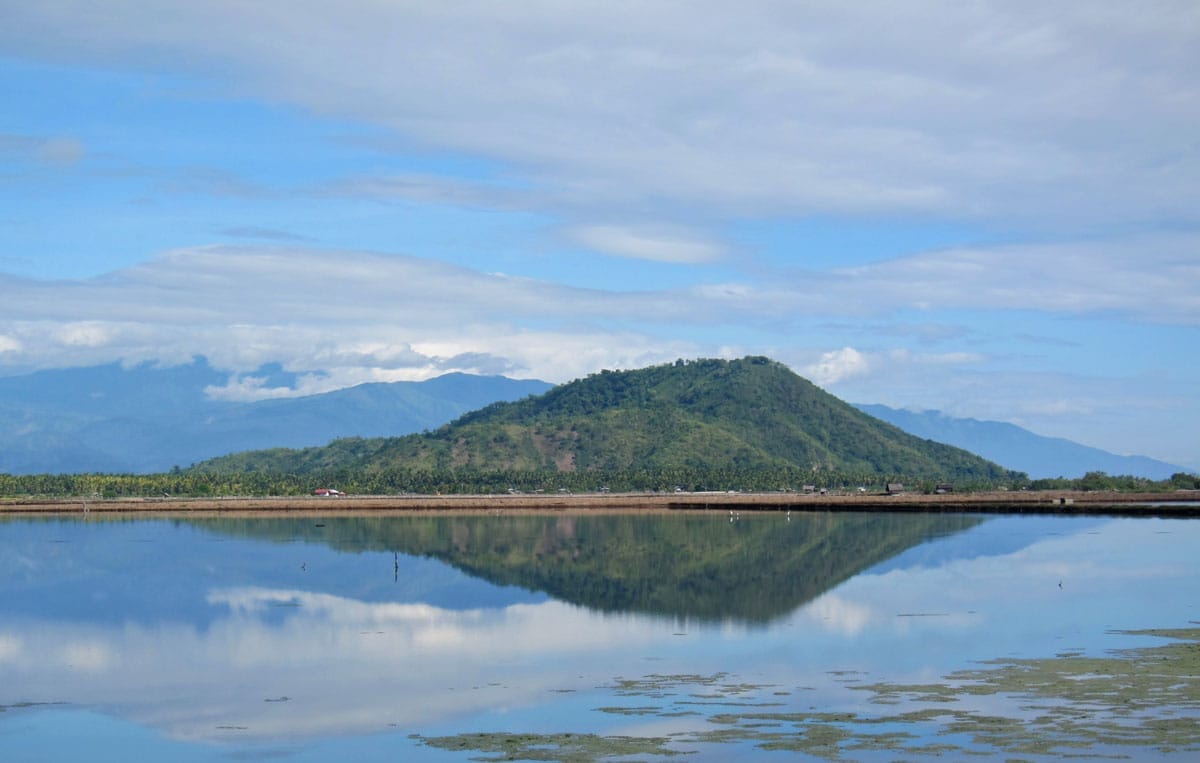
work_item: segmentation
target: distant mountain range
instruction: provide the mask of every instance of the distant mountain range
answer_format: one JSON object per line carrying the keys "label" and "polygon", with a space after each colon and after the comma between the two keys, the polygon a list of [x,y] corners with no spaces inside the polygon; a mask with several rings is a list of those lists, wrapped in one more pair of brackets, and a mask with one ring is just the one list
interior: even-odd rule
{"label": "distant mountain range", "polygon": [[345,470],[367,475],[395,468],[428,472],[502,473],[506,472],[603,473],[654,472],[665,476],[681,469],[746,475],[789,472],[801,478],[820,472],[862,475],[863,479],[898,476],[992,482],[1014,478],[1002,467],[956,447],[919,438],[868,415],[813,385],[780,363],[760,356],[733,360],[704,359],[626,371],[603,371],[518,401],[496,403],[463,416],[435,431],[395,438],[341,440],[316,448],[238,453],[200,464],[205,471],[291,473]]}
{"label": "distant mountain range", "polygon": [[1060,438],[1043,437],[1010,423],[951,417],[935,410],[917,412],[895,409],[881,405],[856,405],[863,411],[917,436],[957,446],[1018,471],[1023,471],[1034,479],[1059,477],[1078,478],[1089,472],[1100,471],[1113,475],[1134,475],[1156,480],[1166,479],[1176,473],[1194,470],[1142,456],[1121,456]]}
{"label": "distant mountain range", "polygon": [[[159,472],[236,452],[273,447],[301,448],[325,444],[339,437],[390,437],[435,429],[460,416],[498,401],[511,401],[550,390],[548,382],[451,373],[428,381],[368,384],[318,395],[244,403],[221,402],[207,397],[205,388],[226,386],[230,377],[198,357],[193,363],[172,367],[106,365],[74,369],[51,370],[0,379],[0,472],[19,474],[93,472]],[[1063,439],[1043,437],[1008,423],[955,418],[933,411],[916,413],[875,405],[859,405],[860,410],[919,437],[955,446],[1034,477],[1079,477],[1091,470],[1161,479],[1187,468],[1139,456],[1120,456]],[[287,385],[295,380],[273,364],[254,373],[272,385]]]}
{"label": "distant mountain range", "polygon": [[[158,473],[228,453],[277,446],[302,447],[323,444],[340,437],[401,435],[437,427],[462,414],[499,400],[513,400],[550,389],[548,382],[454,373],[422,382],[371,383],[317,395],[244,403],[213,400],[204,392],[208,387],[224,387],[230,378],[199,357],[190,364],[166,368],[143,365],[127,368],[114,364],[87,368],[43,371],[23,376],[0,378],[0,472],[16,474],[98,472]],[[257,376],[283,375],[278,367],[265,367]]]}

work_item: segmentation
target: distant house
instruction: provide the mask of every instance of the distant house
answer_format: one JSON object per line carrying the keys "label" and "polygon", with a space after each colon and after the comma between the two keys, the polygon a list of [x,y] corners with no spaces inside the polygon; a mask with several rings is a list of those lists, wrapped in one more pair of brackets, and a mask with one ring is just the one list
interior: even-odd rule
{"label": "distant house", "polygon": [[943,494],[952,493],[954,490],[953,485],[949,483],[938,483],[935,487],[935,494]]}
{"label": "distant house", "polygon": [[886,483],[886,490],[887,494],[892,495],[900,494],[904,492],[904,488],[903,483]]}
{"label": "distant house", "polygon": [[314,495],[327,497],[344,496],[345,492],[330,488],[318,488],[314,491]]}

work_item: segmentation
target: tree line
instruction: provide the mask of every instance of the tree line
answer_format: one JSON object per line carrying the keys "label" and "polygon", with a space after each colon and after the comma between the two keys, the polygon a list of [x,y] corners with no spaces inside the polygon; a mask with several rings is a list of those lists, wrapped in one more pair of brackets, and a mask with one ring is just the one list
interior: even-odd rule
{"label": "tree line", "polygon": [[[543,470],[429,470],[385,469],[372,471],[338,468],[299,473],[262,471],[242,472],[204,472],[178,469],[159,474],[113,474],[103,473],[18,475],[0,474],[0,497],[48,497],[117,498],[136,497],[297,496],[311,494],[319,488],[333,488],[349,494],[372,495],[425,494],[501,494],[511,492],[626,492],[719,491],[770,492],[815,490],[881,492],[887,483],[903,483],[907,491],[930,493],[946,483],[937,480],[866,472],[811,471],[797,468],[759,469],[726,468],[704,469],[682,467],[566,472]],[[1200,475],[1180,473],[1159,481],[1133,476],[1114,476],[1092,471],[1081,478],[994,481],[983,479],[952,482],[954,491],[971,492],[1002,489],[1155,492],[1200,489]]]}

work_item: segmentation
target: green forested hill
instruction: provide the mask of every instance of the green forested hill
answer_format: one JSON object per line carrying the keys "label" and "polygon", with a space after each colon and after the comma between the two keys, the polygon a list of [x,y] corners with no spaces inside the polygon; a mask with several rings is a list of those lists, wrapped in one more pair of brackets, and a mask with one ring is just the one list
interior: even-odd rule
{"label": "green forested hill", "polygon": [[224,471],[263,471],[297,473],[337,470],[374,472],[392,470],[483,473],[544,471],[562,473],[691,470],[823,472],[862,475],[897,475],[926,478],[997,480],[1012,476],[1001,467],[957,448],[917,438],[862,412],[823,391],[779,363],[759,356],[734,360],[697,360],[628,371],[604,371],[516,402],[495,404],[465,415],[434,432],[395,438],[337,440],[322,448],[247,452],[205,462],[196,469]]}

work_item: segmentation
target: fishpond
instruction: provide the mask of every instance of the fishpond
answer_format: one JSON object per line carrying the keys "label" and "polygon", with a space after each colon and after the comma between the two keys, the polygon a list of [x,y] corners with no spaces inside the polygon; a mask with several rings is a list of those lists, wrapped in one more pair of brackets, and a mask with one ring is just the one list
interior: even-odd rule
{"label": "fishpond", "polygon": [[151,518],[103,516],[0,518],[0,761],[430,760],[880,760],[1089,758],[1195,760],[1200,750],[1200,520],[1146,518],[712,511],[647,514],[422,515]]}

